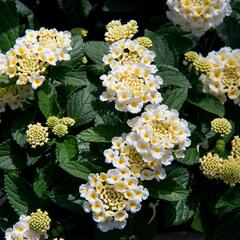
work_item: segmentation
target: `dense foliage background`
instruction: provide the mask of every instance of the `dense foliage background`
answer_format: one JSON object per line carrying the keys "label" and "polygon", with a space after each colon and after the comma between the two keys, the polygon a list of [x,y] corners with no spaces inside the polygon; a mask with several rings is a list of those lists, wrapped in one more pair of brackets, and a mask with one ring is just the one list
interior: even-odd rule
{"label": "dense foliage background", "polygon": [[[202,93],[196,76],[188,73],[182,62],[184,53],[192,49],[205,55],[210,51],[215,50],[227,45],[233,48],[240,48],[240,1],[232,1],[234,11],[217,30],[210,31],[199,40],[189,38],[179,28],[172,25],[165,16],[167,8],[164,0],[157,1],[121,0],[101,0],[97,1],[79,0],[59,0],[15,1],[6,1],[0,0],[0,47],[3,52],[8,50],[14,43],[17,36],[21,36],[26,28],[37,29],[42,26],[66,31],[80,26],[90,31],[84,42],[80,36],[74,36],[73,43],[72,59],[48,70],[49,80],[33,96],[34,101],[29,101],[21,110],[13,111],[8,110],[1,114],[0,133],[0,229],[3,237],[4,230],[16,222],[19,214],[27,214],[40,208],[48,211],[52,221],[50,236],[62,236],[66,239],[127,239],[134,234],[140,239],[153,239],[158,232],[195,231],[204,233],[209,239],[224,240],[236,240],[240,238],[239,226],[240,222],[240,186],[230,187],[219,181],[206,179],[199,170],[199,157],[212,148],[216,141],[208,134],[210,130],[210,121],[217,116],[224,116],[235,123],[235,135],[240,133],[239,120],[239,107],[229,102],[223,105],[213,97]],[[84,182],[90,172],[98,172],[109,168],[104,162],[102,151],[110,146],[111,138],[129,130],[125,120],[133,116],[115,111],[113,105],[100,102],[99,96],[103,89],[99,77],[106,70],[101,61],[102,57],[108,50],[107,44],[103,41],[106,23],[114,19],[121,19],[123,23],[134,18],[140,27],[139,37],[144,34],[153,40],[153,49],[157,55],[155,62],[164,81],[161,91],[164,97],[163,102],[171,107],[181,111],[181,116],[191,123],[192,143],[184,159],[167,168],[167,179],[160,182],[147,183],[151,197],[144,205],[143,210],[131,218],[127,227],[122,231],[114,231],[103,234],[97,230],[91,216],[83,212],[79,192],[79,185]],[[68,136],[40,149],[32,150],[26,142],[26,126],[32,122],[45,122],[50,115],[71,116],[76,120],[76,125]],[[155,218],[149,223],[154,211],[148,203],[159,201]],[[8,85],[6,79],[0,78],[0,87]],[[83,55],[87,57],[88,63],[82,64]]]}

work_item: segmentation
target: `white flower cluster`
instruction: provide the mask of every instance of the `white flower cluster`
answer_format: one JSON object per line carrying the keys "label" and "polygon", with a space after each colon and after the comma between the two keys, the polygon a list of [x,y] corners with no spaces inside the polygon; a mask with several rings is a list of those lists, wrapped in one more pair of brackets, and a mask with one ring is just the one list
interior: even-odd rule
{"label": "white flower cluster", "polygon": [[38,240],[47,239],[48,236],[47,236],[46,232],[44,233],[37,231],[34,230],[29,227],[29,222],[31,218],[31,216],[29,216],[21,215],[18,222],[12,226],[14,227],[12,228],[8,228],[5,233],[5,239],[8,240]]}
{"label": "white flower cluster", "polygon": [[10,110],[14,110],[22,106],[22,104],[27,98],[32,91],[30,87],[28,86],[23,86],[12,85],[2,88],[0,88],[0,112],[4,112],[7,105],[12,109]]}
{"label": "white flower cluster", "polygon": [[211,71],[207,74],[203,74],[200,76],[200,80],[203,84],[203,92],[211,94],[215,96],[224,103],[228,98],[234,101],[234,103],[240,105],[240,49],[233,50],[228,47],[224,47],[217,52],[215,51],[210,52],[205,59],[211,64]]}
{"label": "white flower cluster", "polygon": [[154,105],[150,104],[145,107],[145,111],[138,117],[128,120],[128,124],[132,129],[132,130],[128,137],[128,142],[135,147],[136,151],[140,154],[144,156],[145,162],[158,161],[160,166],[163,165],[168,165],[176,158],[180,158],[184,157],[184,152],[186,148],[190,146],[191,142],[189,138],[190,134],[187,121],[179,118],[179,113],[175,110],[169,110],[166,105]]}
{"label": "white flower cluster", "polygon": [[45,79],[44,75],[46,68],[50,65],[56,65],[56,61],[69,60],[70,58],[69,51],[72,49],[70,45],[71,41],[71,33],[67,31],[59,31],[59,32],[55,29],[50,29],[42,28],[38,31],[30,30],[26,30],[25,35],[22,37],[17,39],[15,44],[13,48],[9,50],[6,54],[0,54],[0,76],[5,73],[6,73],[9,78],[17,77],[16,84],[20,85],[24,85],[30,82],[33,89],[37,89],[42,84]]}
{"label": "white flower cluster", "polygon": [[102,83],[106,90],[100,97],[101,101],[115,102],[115,108],[120,111],[135,113],[139,113],[146,103],[159,104],[162,100],[161,94],[158,91],[163,81],[161,77],[156,75],[157,69],[156,65],[152,64],[156,54],[142,45],[136,40],[122,39],[111,44],[109,48],[109,53],[103,57],[104,64],[110,66],[110,70],[107,75],[105,74],[99,78],[103,81]]}
{"label": "white flower cluster", "polygon": [[141,208],[141,201],[147,199],[149,194],[147,189],[142,186],[138,184],[138,179],[131,176],[130,172],[126,170],[110,169],[107,173],[93,174],[89,175],[87,184],[81,184],[80,189],[81,196],[86,200],[84,203],[84,210],[87,212],[92,212],[94,221],[98,223],[97,225],[100,230],[104,232],[114,229],[123,229],[126,225],[127,220],[128,216],[128,212],[134,213],[138,212]]}
{"label": "white flower cluster", "polygon": [[[137,151],[132,142],[131,135],[124,135],[121,137],[114,137],[112,140],[112,147],[104,151],[105,161],[106,163],[110,163],[118,169],[123,170],[127,169],[127,171],[130,171],[131,175],[142,180],[151,180],[154,178],[159,181],[165,178],[166,176],[165,170],[162,167],[160,162],[147,154],[141,154]],[[130,137],[130,141],[128,141],[129,139]]]}
{"label": "white flower cluster", "polygon": [[211,28],[215,28],[222,23],[225,16],[229,16],[231,14],[232,10],[230,3],[230,0],[167,0],[167,4],[169,8],[169,11],[167,11],[167,17],[175,24],[179,25],[182,30],[190,32],[196,37],[200,37]]}

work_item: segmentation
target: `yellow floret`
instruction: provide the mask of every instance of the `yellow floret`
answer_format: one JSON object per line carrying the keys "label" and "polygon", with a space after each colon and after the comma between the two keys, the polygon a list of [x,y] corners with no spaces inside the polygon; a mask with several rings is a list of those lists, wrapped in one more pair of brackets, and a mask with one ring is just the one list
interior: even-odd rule
{"label": "yellow floret", "polygon": [[146,37],[139,37],[136,39],[138,43],[146,48],[149,48],[153,46],[151,39],[150,39]]}
{"label": "yellow floret", "polygon": [[30,124],[28,125],[28,129],[26,133],[27,135],[27,140],[29,144],[30,144],[32,148],[36,148],[38,146],[42,146],[46,143],[47,143],[49,139],[48,138],[49,133],[48,132],[48,128],[46,127],[44,127],[39,123],[35,124]]}
{"label": "yellow floret", "polygon": [[223,165],[221,175],[220,173],[220,177],[223,181],[231,186],[233,186],[237,183],[240,183],[240,159],[238,159],[238,160],[230,156],[229,158],[228,156],[228,160],[223,161]]}
{"label": "yellow floret", "polygon": [[59,137],[61,137],[65,136],[68,132],[68,127],[64,124],[60,123],[55,126],[54,127],[52,130],[53,133]]}
{"label": "yellow floret", "polygon": [[232,128],[231,124],[227,119],[223,118],[218,118],[214,119],[211,123],[211,131],[216,132],[214,133],[219,133],[222,137],[229,134],[231,132]]}
{"label": "yellow floret", "polygon": [[37,231],[41,233],[45,233],[50,228],[50,224],[51,220],[48,215],[48,212],[44,212],[39,209],[38,208],[37,212],[31,213],[31,217],[29,221],[29,228],[35,231]]}
{"label": "yellow floret", "polygon": [[52,128],[56,126],[60,121],[58,117],[52,116],[47,119],[47,123],[46,123],[48,127]]}
{"label": "yellow floret", "polygon": [[220,175],[222,171],[223,160],[216,154],[208,153],[207,155],[203,156],[200,160],[200,168],[205,176],[211,179],[214,178],[218,178]]}

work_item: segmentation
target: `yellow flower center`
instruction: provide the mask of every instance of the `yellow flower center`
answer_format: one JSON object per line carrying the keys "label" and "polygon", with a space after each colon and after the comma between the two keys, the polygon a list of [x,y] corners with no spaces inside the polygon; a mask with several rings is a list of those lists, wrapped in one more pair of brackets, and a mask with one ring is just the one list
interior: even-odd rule
{"label": "yellow flower center", "polygon": [[129,152],[126,156],[128,157],[128,161],[130,165],[129,169],[130,169],[133,175],[134,176],[139,177],[139,175],[141,172],[143,170],[147,168],[148,168],[148,164],[145,162],[144,161],[142,157],[136,150],[134,147],[130,147],[130,151]]}
{"label": "yellow flower center", "polygon": [[106,210],[109,211],[115,212],[121,210],[125,208],[125,201],[124,194],[116,191],[113,186],[107,184],[105,185],[104,185],[100,194],[99,193],[99,197],[102,201]]}

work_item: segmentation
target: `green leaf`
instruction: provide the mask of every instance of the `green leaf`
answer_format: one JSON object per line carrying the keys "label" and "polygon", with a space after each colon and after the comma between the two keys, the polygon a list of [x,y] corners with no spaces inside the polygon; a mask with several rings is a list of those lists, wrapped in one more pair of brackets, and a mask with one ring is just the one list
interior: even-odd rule
{"label": "green leaf", "polygon": [[187,165],[193,165],[199,162],[199,152],[197,148],[198,147],[192,147],[187,150],[184,158],[177,159],[177,161]]}
{"label": "green leaf", "polygon": [[155,63],[158,65],[162,64],[165,65],[174,65],[174,55],[172,51],[170,50],[168,45],[164,38],[162,38],[159,34],[146,30],[145,32],[145,36],[150,38],[152,40],[153,44],[153,50],[156,54]]}
{"label": "green leaf", "polygon": [[[26,138],[26,134],[27,126],[34,120],[35,116],[35,112],[25,111],[19,114],[18,114],[16,118],[13,118],[11,125],[11,131],[12,137],[16,142],[19,146],[24,147],[26,144],[27,143]],[[32,109],[30,110],[32,111]]]}
{"label": "green leaf", "polygon": [[[121,127],[115,127],[103,125],[101,125],[82,131],[79,135],[80,139],[87,142],[111,142],[111,139],[116,136],[120,136],[124,131],[125,130]],[[111,129],[111,131],[108,130]]]}
{"label": "green leaf", "polygon": [[76,126],[79,126],[88,123],[92,121],[96,115],[96,111],[94,109],[93,104],[95,100],[95,98],[91,93],[89,88],[85,88],[81,90],[80,90],[73,94],[67,102],[66,110],[68,116],[73,118],[76,122]]}
{"label": "green leaf", "polygon": [[18,168],[23,168],[25,164],[24,160],[26,157],[25,153],[15,144],[10,140],[6,140],[6,141],[1,143],[0,146],[0,169],[11,170],[20,169]]}
{"label": "green leaf", "polygon": [[147,185],[148,191],[149,189],[150,196],[155,198],[164,200],[169,201],[177,201],[185,199],[188,195],[188,191],[182,187],[181,187],[171,180],[164,180],[157,184],[156,182],[154,187],[151,187]]}
{"label": "green leaf", "polygon": [[201,215],[200,214],[200,207],[198,207],[196,212],[194,216],[193,222],[192,222],[191,226],[194,230],[204,233],[204,228]]}
{"label": "green leaf", "polygon": [[184,103],[187,98],[188,93],[188,89],[186,88],[177,88],[167,93],[164,98],[162,103],[167,105],[169,108],[173,108],[179,111],[182,107]]}
{"label": "green leaf", "polygon": [[240,213],[238,212],[234,212],[230,214],[225,214],[217,223],[209,234],[208,239],[215,240],[227,240],[225,239],[232,240],[239,240],[240,238],[240,233],[239,229],[240,223]]}
{"label": "green leaf", "polygon": [[158,74],[162,77],[163,81],[163,86],[168,86],[170,85],[185,88],[191,88],[191,85],[189,81],[178,69],[171,66],[163,65],[158,65]]}
{"label": "green leaf", "polygon": [[63,65],[67,65],[73,67],[75,67],[79,65],[82,61],[82,59],[84,55],[83,43],[83,39],[79,36],[73,36],[71,42],[72,50],[70,51],[70,55],[71,59],[62,63]]}
{"label": "green leaf", "polygon": [[221,117],[223,117],[225,113],[224,105],[216,98],[214,96],[208,95],[196,95],[193,93],[191,93],[187,100],[190,103],[208,112],[212,113]]}
{"label": "green leaf", "polygon": [[240,48],[240,41],[239,43],[240,35],[240,14],[233,12],[233,14],[229,17],[227,17],[225,18],[223,23],[217,28],[217,32],[219,36],[226,45],[231,47],[232,48]]}
{"label": "green leaf", "polygon": [[84,66],[80,66],[77,70],[73,70],[73,69],[67,66],[58,66],[60,67],[55,67],[51,68],[48,74],[51,78],[55,79],[65,84],[65,85],[69,85],[77,87],[82,87],[87,85],[88,84],[89,84],[86,71],[85,70]]}
{"label": "green leaf", "polygon": [[221,214],[225,213],[230,212],[235,209],[240,208],[240,187],[235,187],[229,189],[222,195],[218,201],[215,206],[216,211]]}
{"label": "green leaf", "polygon": [[106,55],[109,51],[109,47],[108,43],[101,41],[89,41],[84,43],[84,50],[86,55],[95,63],[102,63],[102,59],[104,55]]}
{"label": "green leaf", "polygon": [[57,116],[59,115],[61,110],[57,101],[57,92],[55,88],[50,84],[44,83],[41,87],[38,92],[38,105],[43,115],[47,118],[51,116]]}
{"label": "green leaf", "polygon": [[188,220],[192,218],[195,212],[195,208],[193,202],[187,199],[183,200],[181,200],[177,202],[169,202],[167,206],[163,209],[165,210],[166,222],[167,226],[178,225],[186,223]]}
{"label": "green leaf", "polygon": [[15,43],[16,38],[18,37],[19,31],[19,26],[18,17],[16,9],[15,1],[4,1],[0,0],[0,23],[1,21],[0,30],[0,49],[4,52],[8,51]]}
{"label": "green leaf", "polygon": [[49,196],[53,202],[59,206],[67,209],[75,213],[82,213],[83,211],[83,206],[82,208],[83,201],[80,197],[78,189],[78,185],[77,187],[76,184],[69,182],[69,177],[67,181],[67,179],[64,180],[68,182],[67,183],[61,184],[55,187],[51,192]]}
{"label": "green leaf", "polygon": [[59,166],[64,170],[73,176],[86,180],[88,176],[92,171],[93,170],[98,170],[97,166],[96,166],[90,162],[84,162],[78,161],[78,147],[77,142],[75,138],[69,138],[64,140],[64,142],[57,142],[56,155],[59,162]]}
{"label": "green leaf", "polygon": [[5,191],[10,204],[12,207],[19,215],[24,214],[28,214],[40,207],[39,200],[36,196],[33,190],[31,185],[24,179],[16,175],[9,173],[4,175],[4,189]]}

